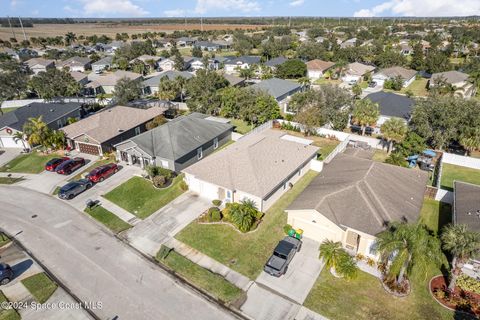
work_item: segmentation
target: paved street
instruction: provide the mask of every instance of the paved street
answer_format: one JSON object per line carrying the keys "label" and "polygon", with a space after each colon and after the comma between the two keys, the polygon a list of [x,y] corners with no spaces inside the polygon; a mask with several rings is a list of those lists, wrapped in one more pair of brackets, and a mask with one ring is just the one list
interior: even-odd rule
{"label": "paved street", "polygon": [[105,232],[81,213],[65,203],[52,197],[19,187],[0,187],[0,226],[18,239],[70,289],[83,301],[102,301],[104,307],[96,312],[101,319],[111,319],[117,316],[121,319],[193,319],[228,319],[232,316],[178,284],[157,267]]}

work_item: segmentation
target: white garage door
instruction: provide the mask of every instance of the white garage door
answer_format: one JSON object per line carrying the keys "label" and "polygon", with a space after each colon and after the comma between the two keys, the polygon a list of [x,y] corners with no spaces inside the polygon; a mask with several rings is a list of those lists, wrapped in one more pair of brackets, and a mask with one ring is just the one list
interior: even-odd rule
{"label": "white garage door", "polygon": [[7,136],[1,136],[0,139],[0,145],[5,148],[24,148],[24,147],[21,140],[15,141],[13,137]]}
{"label": "white garage door", "polygon": [[314,223],[301,219],[294,219],[292,225],[296,229],[302,229],[304,237],[312,239],[321,243],[326,239],[334,241],[338,241],[337,237],[334,232],[333,232],[326,227],[318,223]]}

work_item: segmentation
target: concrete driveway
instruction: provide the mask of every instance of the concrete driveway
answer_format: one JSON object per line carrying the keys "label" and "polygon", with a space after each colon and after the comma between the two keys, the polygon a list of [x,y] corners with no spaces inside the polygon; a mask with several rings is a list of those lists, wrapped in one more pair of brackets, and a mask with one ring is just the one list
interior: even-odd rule
{"label": "concrete driveway", "polygon": [[7,149],[0,148],[0,166],[2,166],[9,162],[21,154],[22,149],[16,148],[5,148]]}
{"label": "concrete driveway", "polygon": [[318,258],[319,252],[319,242],[304,238],[302,241],[302,247],[300,252],[297,252],[289,266],[286,274],[280,277],[274,277],[264,272],[261,273],[256,280],[257,283],[266,287],[302,305],[318,277],[323,267],[323,262]]}
{"label": "concrete driveway", "polygon": [[232,316],[178,283],[158,267],[106,232],[82,213],[61,201],[50,196],[15,186],[0,186],[0,215],[1,227],[18,239],[25,246],[82,301],[102,302],[102,309],[93,310],[100,319],[193,319],[231,319]]}
{"label": "concrete driveway", "polygon": [[161,245],[167,241],[212,205],[209,200],[202,198],[195,194],[187,191],[186,193],[180,196],[156,212],[146,219],[138,223],[132,228],[128,230],[124,236],[133,246],[144,253],[155,256]]}

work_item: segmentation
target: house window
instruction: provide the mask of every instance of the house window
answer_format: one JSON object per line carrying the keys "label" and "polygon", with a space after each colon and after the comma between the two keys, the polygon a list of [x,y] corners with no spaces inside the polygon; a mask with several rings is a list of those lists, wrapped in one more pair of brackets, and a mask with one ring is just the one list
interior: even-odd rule
{"label": "house window", "polygon": [[369,247],[369,255],[375,256],[377,253],[377,245],[376,241],[372,241]]}
{"label": "house window", "polygon": [[202,148],[198,148],[197,151],[197,158],[198,160],[202,159],[203,155],[203,153]]}
{"label": "house window", "polygon": [[63,126],[63,124],[62,119],[58,119],[60,120],[57,120],[57,126],[58,128],[62,128]]}
{"label": "house window", "polygon": [[216,149],[218,148],[218,138],[215,138],[213,142],[213,148]]}
{"label": "house window", "polygon": [[141,132],[140,127],[136,127],[135,130],[135,135],[139,135]]}
{"label": "house window", "polygon": [[287,185],[286,181],[283,185],[283,190],[285,190]]}

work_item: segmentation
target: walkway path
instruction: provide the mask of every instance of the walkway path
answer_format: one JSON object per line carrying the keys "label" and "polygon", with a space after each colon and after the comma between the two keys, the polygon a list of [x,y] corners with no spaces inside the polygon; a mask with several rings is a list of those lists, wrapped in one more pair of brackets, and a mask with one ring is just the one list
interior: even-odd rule
{"label": "walkway path", "polygon": [[140,219],[131,213],[103,197],[101,197],[100,202],[101,206],[113,213],[118,217],[131,225],[135,225],[141,221],[141,219]]}

